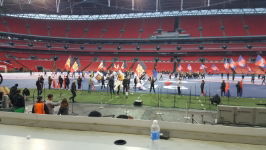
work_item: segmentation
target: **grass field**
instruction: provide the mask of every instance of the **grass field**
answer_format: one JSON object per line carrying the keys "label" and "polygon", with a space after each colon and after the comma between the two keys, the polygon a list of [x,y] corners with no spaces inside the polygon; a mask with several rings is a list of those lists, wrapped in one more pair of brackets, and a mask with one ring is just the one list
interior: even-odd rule
{"label": "grass field", "polygon": [[[209,103],[209,96],[182,96],[171,94],[162,94],[136,93],[130,93],[128,98],[120,92],[120,95],[111,95],[110,93],[104,92],[94,91],[89,93],[88,91],[77,91],[77,96],[75,99],[77,102],[82,103],[103,104],[132,105],[134,101],[138,99],[142,100],[144,105],[147,106],[158,107],[160,104],[160,107],[173,108],[186,108],[204,110],[216,110],[216,106]],[[230,97],[229,99],[226,97],[222,97],[222,101],[221,104],[226,105],[238,106],[261,107],[266,107],[264,106],[258,106],[257,104],[266,104],[266,98],[260,99],[256,98],[236,98]],[[67,98],[71,97],[71,92],[68,90],[62,90],[54,89],[48,90],[46,89],[43,93],[44,96],[50,93],[54,95],[54,101],[59,101],[63,98]],[[30,89],[31,95],[28,99],[31,100],[36,99],[36,89]]]}

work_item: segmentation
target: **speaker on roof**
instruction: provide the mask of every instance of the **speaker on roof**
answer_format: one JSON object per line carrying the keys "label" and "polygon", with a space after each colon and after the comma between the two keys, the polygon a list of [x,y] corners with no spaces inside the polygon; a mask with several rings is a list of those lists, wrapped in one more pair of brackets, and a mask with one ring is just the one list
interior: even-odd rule
{"label": "speaker on roof", "polygon": [[227,45],[222,45],[223,50],[224,49],[227,49]]}
{"label": "speaker on roof", "polygon": [[183,48],[181,46],[177,46],[176,48],[177,50],[181,50]]}
{"label": "speaker on roof", "polygon": [[180,63],[179,62],[182,60],[180,58],[176,58],[176,62]]}

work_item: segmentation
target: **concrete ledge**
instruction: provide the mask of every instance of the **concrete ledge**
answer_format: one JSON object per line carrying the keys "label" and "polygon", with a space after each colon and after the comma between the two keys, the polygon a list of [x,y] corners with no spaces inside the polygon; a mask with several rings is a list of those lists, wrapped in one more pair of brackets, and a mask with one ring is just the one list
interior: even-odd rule
{"label": "concrete ledge", "polygon": [[[151,125],[152,121],[148,120],[128,120],[112,118],[91,118],[83,116],[69,116],[47,115],[26,114],[6,112],[0,112],[0,123],[10,125],[18,125],[34,127],[40,127],[53,128],[64,129],[81,130],[96,131],[118,133],[124,133],[145,135],[149,135]],[[253,144],[266,145],[266,128],[237,127],[224,126],[220,125],[201,125],[185,123],[175,123],[171,122],[159,121],[160,126],[161,130],[165,130],[169,131],[170,137],[173,138],[182,138],[202,140],[215,141],[227,142],[242,143]]]}

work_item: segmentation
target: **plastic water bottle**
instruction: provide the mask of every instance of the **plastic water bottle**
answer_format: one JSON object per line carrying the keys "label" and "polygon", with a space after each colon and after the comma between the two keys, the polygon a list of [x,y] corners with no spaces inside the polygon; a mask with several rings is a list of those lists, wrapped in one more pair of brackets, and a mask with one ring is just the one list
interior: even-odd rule
{"label": "plastic water bottle", "polygon": [[150,134],[152,142],[151,143],[151,149],[154,150],[160,150],[159,144],[160,136],[160,127],[157,120],[153,120],[153,122],[151,126],[151,136]]}

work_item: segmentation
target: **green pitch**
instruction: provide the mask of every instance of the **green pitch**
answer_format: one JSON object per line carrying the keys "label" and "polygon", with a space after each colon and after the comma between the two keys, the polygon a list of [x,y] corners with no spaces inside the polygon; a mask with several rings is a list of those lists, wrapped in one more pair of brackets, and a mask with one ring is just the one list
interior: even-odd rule
{"label": "green pitch", "polygon": [[[82,103],[103,104],[124,105],[132,105],[135,100],[142,100],[144,106],[159,107],[157,106],[168,108],[185,108],[203,110],[216,110],[216,105],[211,105],[208,96],[182,96],[171,94],[161,94],[139,93],[129,93],[128,98],[120,92],[120,95],[111,95],[110,93],[104,92],[94,91],[90,92],[86,91],[77,91],[77,95],[75,99],[77,102]],[[261,99],[249,98],[244,98],[222,97],[222,101],[221,104],[226,105],[238,106],[259,107],[266,107],[264,106],[260,106],[256,104],[266,104],[266,98]],[[61,90],[55,89],[47,90],[43,91],[42,97],[45,95],[45,100],[48,94],[54,94],[54,101],[59,101],[66,97],[68,100],[72,93],[68,90]],[[36,100],[36,93],[37,93],[36,89],[30,89],[31,94],[28,98],[28,102],[34,99]]]}

